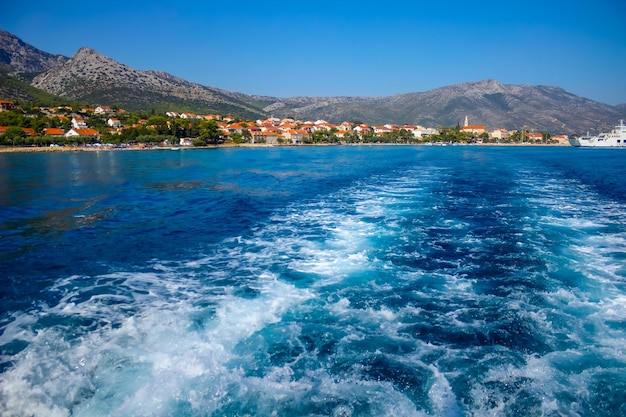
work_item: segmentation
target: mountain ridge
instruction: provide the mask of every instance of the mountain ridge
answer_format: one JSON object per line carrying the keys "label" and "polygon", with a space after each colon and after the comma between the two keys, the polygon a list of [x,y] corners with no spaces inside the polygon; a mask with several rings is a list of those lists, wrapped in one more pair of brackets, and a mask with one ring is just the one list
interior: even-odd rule
{"label": "mountain ridge", "polygon": [[16,36],[6,31],[0,29],[0,62],[8,65],[11,67],[13,75],[22,76],[29,74],[44,72],[70,59],[62,55],[48,53],[40,50],[24,42]]}
{"label": "mountain ridge", "polygon": [[191,108],[194,104],[222,110],[233,110],[243,115],[259,117],[265,115],[258,109],[234,95],[222,90],[193,83],[161,71],[151,70],[137,70],[107,57],[88,47],[83,47],[78,50],[74,56],[67,61],[44,72],[35,77],[32,82],[33,86],[52,93],[77,100],[85,100],[90,101],[107,100],[130,109],[141,107],[148,108],[155,102],[167,103],[172,101],[180,103],[188,103]]}
{"label": "mountain ridge", "polygon": [[270,106],[275,115],[282,116],[293,112],[296,117],[313,113],[317,118],[350,120],[355,116],[367,114],[369,120],[380,123],[391,120],[395,123],[421,124],[427,126],[454,126],[462,123],[466,115],[473,124],[487,125],[491,129],[499,128],[514,129],[524,128],[539,131],[552,131],[560,133],[577,133],[611,128],[617,120],[624,117],[626,106],[611,106],[574,95],[559,87],[504,84],[492,79],[479,81],[462,83],[422,92],[397,94],[385,97],[327,97],[318,99],[307,97],[280,99]]}
{"label": "mountain ridge", "polygon": [[27,44],[5,31],[0,31],[0,57],[17,75],[41,69],[30,84],[36,88],[68,99],[95,104],[115,104],[131,110],[171,110],[227,114],[253,119],[271,116],[310,120],[323,119],[336,123],[344,121],[361,121],[373,124],[396,123],[420,124],[429,127],[458,125],[468,116],[472,124],[484,125],[488,128],[525,129],[569,134],[610,129],[618,119],[626,118],[626,104],[613,106],[574,95],[559,87],[505,84],[492,79],[455,84],[426,91],[375,97],[361,96],[312,97],[302,96],[283,98],[259,95],[250,95],[197,84],[158,70],[137,70],[103,55],[89,47],[80,48],[71,58],[49,54]]}

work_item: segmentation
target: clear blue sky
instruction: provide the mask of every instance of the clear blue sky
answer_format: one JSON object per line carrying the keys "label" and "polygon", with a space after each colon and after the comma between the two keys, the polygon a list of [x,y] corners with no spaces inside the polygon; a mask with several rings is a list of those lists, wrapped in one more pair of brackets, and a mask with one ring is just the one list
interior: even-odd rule
{"label": "clear blue sky", "polygon": [[448,85],[491,78],[506,84],[556,85],[572,93],[608,104],[626,103],[626,0],[581,0],[457,1],[326,1],[302,2],[297,0],[265,2],[232,0],[226,1],[67,1],[63,2],[0,0],[0,26],[43,51],[71,56],[81,47],[88,46],[113,59],[135,68],[161,70],[193,82],[237,92],[285,97],[298,96],[378,96],[424,91]]}

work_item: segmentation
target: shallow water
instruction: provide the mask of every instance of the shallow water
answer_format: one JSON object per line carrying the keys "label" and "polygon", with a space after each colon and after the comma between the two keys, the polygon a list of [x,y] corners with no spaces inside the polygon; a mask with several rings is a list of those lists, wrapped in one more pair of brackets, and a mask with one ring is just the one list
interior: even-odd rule
{"label": "shallow water", "polygon": [[33,154],[0,154],[0,232],[1,310],[0,413],[4,416],[207,416],[276,415],[393,416],[626,415],[626,152],[567,148],[387,147],[270,148],[147,152],[108,152]]}

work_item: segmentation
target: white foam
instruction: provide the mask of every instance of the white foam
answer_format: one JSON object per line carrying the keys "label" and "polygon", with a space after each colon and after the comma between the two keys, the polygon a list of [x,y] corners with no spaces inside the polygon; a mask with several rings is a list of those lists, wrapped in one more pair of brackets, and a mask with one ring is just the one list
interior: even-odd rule
{"label": "white foam", "polygon": [[449,382],[444,374],[439,371],[436,366],[431,365],[429,368],[433,374],[433,381],[428,392],[429,399],[433,405],[433,409],[434,415],[444,417],[454,417],[463,415],[461,408]]}
{"label": "white foam", "polygon": [[[75,276],[60,280],[51,291],[59,293],[58,304],[15,317],[0,336],[0,344],[22,339],[29,345],[13,358],[15,364],[0,377],[0,414],[5,415],[61,416],[76,415],[169,415],[178,402],[208,415],[235,401],[254,401],[260,414],[280,413],[280,406],[305,402],[315,405],[332,404],[333,415],[354,415],[356,401],[378,416],[428,416],[390,381],[373,379],[363,373],[360,354],[390,355],[381,348],[371,352],[353,352],[354,357],[319,360],[316,348],[299,352],[284,363],[261,363],[258,369],[245,369],[241,363],[271,356],[261,347],[252,345],[274,330],[299,347],[302,329],[298,324],[281,322],[291,315],[323,313],[342,336],[336,341],[338,354],[372,337],[406,344],[415,352],[406,357],[407,366],[419,366],[431,372],[427,394],[434,415],[457,416],[464,412],[451,383],[458,374],[442,372],[436,358],[424,366],[423,357],[442,357],[445,362],[479,357],[479,347],[463,350],[421,341],[402,332],[434,312],[416,301],[390,308],[378,299],[357,307],[346,294],[364,288],[374,294],[394,291],[394,284],[401,283],[418,299],[451,306],[436,319],[459,331],[484,330],[486,318],[472,316],[472,311],[497,297],[475,293],[470,266],[460,261],[446,274],[409,268],[399,271],[384,257],[388,249],[379,242],[410,242],[418,232],[402,230],[408,216],[445,207],[446,201],[423,203],[428,197],[429,174],[409,173],[415,178],[386,178],[338,191],[323,202],[297,203],[280,211],[246,235],[235,236],[207,249],[207,254],[181,263],[157,261],[149,272],[123,272],[95,277]],[[548,214],[529,213],[524,219],[523,232],[539,233],[545,225],[575,229],[579,245],[568,246],[582,261],[568,264],[589,279],[583,287],[542,293],[547,306],[528,305],[523,293],[500,300],[516,318],[528,322],[553,345],[565,338],[572,350],[543,355],[527,355],[517,360],[497,362],[511,352],[504,347],[481,359],[498,365],[471,379],[472,413],[505,415],[512,385],[541,401],[541,409],[547,414],[568,409],[559,402],[562,394],[585,393],[589,377],[583,372],[568,374],[562,363],[579,361],[587,349],[608,361],[626,361],[624,331],[617,325],[626,321],[625,300],[619,289],[620,270],[612,262],[612,252],[626,249],[623,235],[611,234],[605,239],[587,238],[590,229],[606,230],[616,221],[588,215],[583,202],[572,201],[557,181],[519,196],[548,209]],[[546,255],[561,242],[550,245],[544,236],[525,241],[520,233],[513,236],[520,248]],[[440,218],[432,230],[458,231],[472,228],[466,221]],[[502,244],[499,236],[479,242],[470,234],[461,241],[462,247]],[[352,361],[351,368],[340,374],[329,374],[333,359]],[[302,289],[280,274],[300,273],[310,279]],[[507,224],[508,203],[500,206],[497,220]],[[317,368],[297,369],[298,362],[321,360]],[[71,321],[91,323],[89,328],[67,329]],[[62,324],[35,326],[44,319],[57,320]],[[418,230],[429,222],[417,220],[411,225]],[[520,187],[535,187],[536,179]],[[490,387],[505,385],[504,392]],[[478,369],[472,366],[455,372]],[[406,257],[420,257],[416,251]],[[452,238],[445,243],[459,244]]]}
{"label": "white foam", "polygon": [[[209,385],[218,392],[239,376],[225,367],[237,343],[269,324],[277,322],[290,307],[313,296],[308,290],[298,289],[267,274],[255,280],[259,296],[249,299],[226,293],[217,298],[209,295],[208,299],[216,306],[214,314],[203,329],[190,330],[190,318],[204,312],[193,303],[204,298],[201,285],[195,280],[179,277],[169,271],[162,274],[117,274],[96,279],[101,282],[115,281],[123,294],[81,296],[81,292],[90,292],[94,287],[75,288],[62,298],[57,306],[42,310],[38,316],[22,315],[7,327],[2,337],[6,340],[23,339],[31,344],[14,358],[16,364],[3,374],[0,384],[0,412],[4,415],[65,416],[70,414],[89,415],[110,414],[123,415],[138,414],[159,415],[168,402],[188,389],[189,382],[198,379],[202,381],[214,380],[216,385]],[[37,320],[48,316],[90,318],[100,320],[102,326],[78,336],[74,341],[65,341],[64,328],[49,327],[36,331],[30,330]],[[69,280],[61,280],[58,288],[69,288]],[[136,311],[130,315],[126,312],[129,307]]]}

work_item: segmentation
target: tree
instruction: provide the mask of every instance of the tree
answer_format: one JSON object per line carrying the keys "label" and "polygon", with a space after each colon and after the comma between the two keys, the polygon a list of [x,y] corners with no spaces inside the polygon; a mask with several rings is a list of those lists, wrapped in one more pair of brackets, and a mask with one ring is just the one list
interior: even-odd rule
{"label": "tree", "polygon": [[336,134],[338,131],[338,129],[334,127],[330,129],[328,138],[331,143],[335,143],[339,142],[338,138],[337,138]]}
{"label": "tree", "polygon": [[506,142],[516,143],[523,142],[524,138],[524,137],[521,131],[516,131],[510,135],[505,141]]}
{"label": "tree", "polygon": [[162,135],[168,134],[170,131],[170,127],[168,119],[164,116],[154,115],[155,116],[150,116],[147,120],[146,124],[152,127],[156,130],[157,134]]}
{"label": "tree", "polygon": [[346,143],[357,143],[359,142],[359,138],[357,133],[355,132],[351,132],[344,135],[343,140]]}
{"label": "tree", "polygon": [[397,136],[397,141],[399,141],[405,143],[409,143],[413,136],[407,129],[403,128],[402,128],[397,131],[396,138]]}
{"label": "tree", "polygon": [[24,127],[25,122],[25,118],[23,114],[17,111],[13,110],[6,111],[0,112],[0,126],[15,126]]}
{"label": "tree", "polygon": [[315,130],[312,135],[312,139],[313,143],[318,143],[327,142],[329,137],[329,135],[327,131],[322,129],[318,130]]}
{"label": "tree", "polygon": [[13,126],[9,126],[5,131],[5,132],[2,136],[3,143],[8,144],[16,145],[21,145],[25,143],[26,134],[21,127]]}
{"label": "tree", "polygon": [[205,120],[200,121],[198,125],[199,133],[199,137],[205,144],[210,143],[217,144],[221,137],[219,130],[219,126],[215,120]]}
{"label": "tree", "polygon": [[97,117],[89,117],[91,118],[87,119],[87,123],[88,127],[99,131],[100,132],[104,132],[107,128],[107,126],[106,119]]}
{"label": "tree", "polygon": [[551,141],[551,137],[552,137],[550,133],[545,132],[541,134],[544,142],[546,143],[550,143]]}
{"label": "tree", "polygon": [[252,135],[249,129],[243,129],[242,132],[242,137],[243,141],[247,143],[251,142],[252,138]]}
{"label": "tree", "polygon": [[71,128],[71,121],[68,119],[64,119],[60,121],[60,127],[67,131]]}
{"label": "tree", "polygon": [[230,134],[230,138],[234,144],[240,144],[244,142],[242,134],[237,132],[234,132]]}

